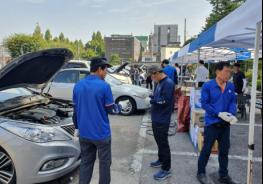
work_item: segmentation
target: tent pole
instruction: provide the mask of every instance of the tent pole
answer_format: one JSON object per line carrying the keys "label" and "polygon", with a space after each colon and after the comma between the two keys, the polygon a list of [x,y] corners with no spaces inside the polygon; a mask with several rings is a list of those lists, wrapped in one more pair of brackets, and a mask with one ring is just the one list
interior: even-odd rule
{"label": "tent pole", "polygon": [[249,132],[248,155],[248,161],[247,180],[247,184],[253,184],[253,164],[254,166],[253,158],[253,154],[255,149],[254,140],[255,124],[256,104],[256,98],[257,94],[256,93],[257,89],[258,69],[259,55],[260,45],[261,37],[260,39],[262,27],[262,22],[258,22],[260,23],[257,23],[256,35],[255,42],[255,56],[253,66],[253,77],[252,82],[251,101],[250,120]]}
{"label": "tent pole", "polygon": [[198,63],[201,59],[201,49],[198,49]]}

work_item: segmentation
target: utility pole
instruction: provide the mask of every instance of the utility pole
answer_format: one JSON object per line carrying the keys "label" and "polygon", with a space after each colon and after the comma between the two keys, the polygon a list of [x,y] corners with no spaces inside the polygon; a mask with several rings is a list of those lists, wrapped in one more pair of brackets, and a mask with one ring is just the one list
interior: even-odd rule
{"label": "utility pole", "polygon": [[184,28],[184,43],[186,43],[187,39],[187,19],[185,17]]}

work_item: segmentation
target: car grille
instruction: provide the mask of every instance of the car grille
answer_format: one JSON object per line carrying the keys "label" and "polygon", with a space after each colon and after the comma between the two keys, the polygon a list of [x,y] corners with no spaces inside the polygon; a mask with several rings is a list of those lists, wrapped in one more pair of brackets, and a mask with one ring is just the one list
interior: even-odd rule
{"label": "car grille", "polygon": [[75,126],[73,125],[69,125],[65,126],[62,126],[61,128],[71,135],[74,136],[75,128]]}

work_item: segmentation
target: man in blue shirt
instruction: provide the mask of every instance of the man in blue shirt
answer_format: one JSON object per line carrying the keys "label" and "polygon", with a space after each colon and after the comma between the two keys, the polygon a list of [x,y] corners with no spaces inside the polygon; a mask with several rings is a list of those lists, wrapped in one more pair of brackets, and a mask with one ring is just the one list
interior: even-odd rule
{"label": "man in blue shirt", "polygon": [[201,99],[202,107],[206,112],[205,119],[204,146],[202,150],[199,158],[198,167],[198,173],[197,178],[201,184],[209,184],[206,175],[206,168],[211,152],[213,146],[216,140],[218,141],[219,145],[219,163],[220,167],[219,174],[220,177],[219,182],[223,184],[236,184],[229,175],[228,170],[228,157],[230,145],[230,126],[238,121],[235,116],[237,111],[236,99],[235,90],[234,84],[228,82],[230,78],[231,74],[231,67],[229,63],[225,62],[221,62],[216,65],[216,79],[210,81],[204,84],[202,91],[202,95]]}
{"label": "man in blue shirt", "polygon": [[110,86],[104,80],[107,73],[107,67],[111,67],[104,58],[95,58],[91,60],[91,74],[84,79],[78,82],[75,86],[73,94],[74,112],[73,121],[76,128],[75,137],[79,132],[79,137],[81,149],[81,160],[79,184],[89,184],[92,177],[94,164],[96,159],[97,151],[100,162],[100,184],[110,184],[111,178],[110,170],[111,164],[111,131],[108,113],[120,113],[120,107],[115,104]]}
{"label": "man in blue shirt", "polygon": [[170,173],[171,165],[171,155],[170,148],[168,140],[168,133],[170,125],[172,112],[173,112],[174,102],[174,91],[175,87],[173,81],[167,77],[167,76],[162,70],[162,68],[155,66],[151,66],[148,70],[149,75],[151,75],[153,81],[157,83],[153,96],[151,98],[152,109],[151,110],[152,126],[154,135],[158,148],[158,157],[159,157],[157,161],[151,163],[151,167],[158,168],[163,168],[159,172],[154,175],[154,180],[164,180],[171,176],[171,171]]}
{"label": "man in blue shirt", "polygon": [[163,60],[162,64],[163,70],[163,72],[173,81],[175,85],[178,85],[178,74],[176,68],[173,67],[168,64],[170,64],[169,60],[165,60],[167,59]]}

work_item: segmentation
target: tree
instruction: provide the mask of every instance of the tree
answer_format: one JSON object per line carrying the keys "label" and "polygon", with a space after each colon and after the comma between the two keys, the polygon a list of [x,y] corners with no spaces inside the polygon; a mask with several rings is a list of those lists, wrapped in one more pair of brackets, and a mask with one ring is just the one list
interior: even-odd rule
{"label": "tree", "polygon": [[101,32],[97,31],[99,32],[94,32],[92,36],[92,40],[88,42],[85,46],[86,49],[91,49],[95,52],[97,56],[104,56],[105,54],[105,45],[104,40],[102,36]]}
{"label": "tree", "polygon": [[118,54],[113,54],[112,53],[111,58],[109,63],[114,66],[115,65],[120,65],[121,64],[121,60]]}
{"label": "tree", "polygon": [[213,8],[212,12],[206,20],[206,24],[202,31],[204,31],[208,29],[222,19],[237,8],[244,2],[246,1],[244,0],[208,0],[213,7]]}
{"label": "tree", "polygon": [[33,33],[33,36],[39,38],[43,38],[43,33],[42,35],[40,24],[39,26],[38,22]]}
{"label": "tree", "polygon": [[6,48],[8,48],[9,51],[13,59],[14,58],[18,57],[21,55],[32,52],[40,50],[42,47],[42,42],[40,38],[34,36],[23,34],[15,34],[5,39],[4,44]]}
{"label": "tree", "polygon": [[86,51],[81,54],[81,58],[82,58],[86,60],[90,60],[92,58],[97,56],[95,51],[94,51],[91,49],[87,49]]}
{"label": "tree", "polygon": [[46,29],[45,36],[45,40],[48,41],[52,40],[51,30],[50,32],[49,28],[47,31]]}
{"label": "tree", "polygon": [[59,36],[59,40],[62,42],[66,41],[65,40],[65,37],[63,33],[61,32]]}

